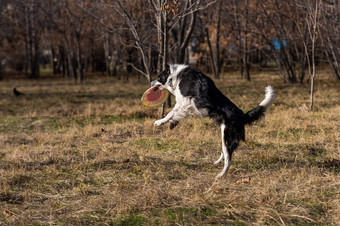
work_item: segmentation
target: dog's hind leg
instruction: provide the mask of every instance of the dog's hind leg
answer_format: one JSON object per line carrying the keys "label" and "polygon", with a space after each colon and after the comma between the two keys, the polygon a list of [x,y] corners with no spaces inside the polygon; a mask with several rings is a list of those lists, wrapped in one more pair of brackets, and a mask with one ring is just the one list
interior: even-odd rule
{"label": "dog's hind leg", "polygon": [[[216,165],[222,160],[224,155],[223,156],[223,151],[222,151],[220,156],[219,159],[214,162],[215,166]],[[223,141],[222,140],[222,142],[223,142]],[[223,143],[222,144],[223,146]]]}
{"label": "dog's hind leg", "polygon": [[225,136],[226,134],[226,126],[223,122],[221,125],[221,129],[222,145],[222,153],[221,157],[215,162],[220,161],[221,161],[222,157],[224,157],[224,167],[220,174],[217,175],[215,179],[217,179],[223,176],[227,171],[230,166],[231,162],[231,157],[230,153],[229,153],[227,148]]}

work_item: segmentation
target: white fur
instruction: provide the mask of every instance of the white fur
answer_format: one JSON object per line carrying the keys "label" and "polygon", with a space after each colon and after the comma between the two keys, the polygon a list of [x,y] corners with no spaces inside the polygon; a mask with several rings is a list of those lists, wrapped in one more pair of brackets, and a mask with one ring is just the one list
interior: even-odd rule
{"label": "white fur", "polygon": [[[231,160],[229,154],[227,150],[227,148],[225,140],[225,133],[224,133],[226,126],[223,122],[221,125],[221,129],[222,145],[222,152],[224,159],[224,167],[222,171],[217,175],[215,179],[217,179],[223,176],[230,166],[231,162]],[[222,155],[219,160],[219,162],[222,158]]]}
{"label": "white fur", "polygon": [[172,64],[174,65],[170,65],[170,72],[173,77],[177,77],[178,73],[182,71],[183,70],[188,67],[187,65],[179,64]]}
{"label": "white fur", "polygon": [[[155,84],[159,85],[162,90],[164,88],[169,90],[175,97],[176,103],[173,109],[163,118],[155,121],[154,126],[160,126],[168,122],[175,124],[181,120],[189,116],[195,115],[200,117],[204,117],[208,116],[208,109],[203,109],[197,110],[195,103],[195,99],[183,96],[179,88],[180,79],[178,78],[178,74],[188,66],[179,64],[170,65],[170,74],[168,77],[167,82],[163,85],[159,82],[155,81],[151,83],[154,85]],[[231,148],[236,145],[237,148],[239,140],[237,139],[227,144],[226,143],[225,133],[226,125],[227,124],[223,123],[219,126],[221,127],[222,145],[222,151],[220,156],[218,160],[213,163],[218,164],[224,158],[224,165],[223,170],[216,176],[216,180],[217,179],[223,176],[227,171],[231,164],[231,153],[229,153],[227,145]],[[274,99],[275,94],[273,89],[271,86],[267,86],[265,90],[265,99],[259,104],[266,109],[271,105]],[[169,82],[171,78],[172,82]]]}
{"label": "white fur", "polygon": [[[175,91],[180,89],[178,87],[180,81],[177,77],[178,74],[187,67],[188,67],[187,65],[177,64],[173,64],[175,65],[170,65],[170,73],[171,73],[168,78],[166,84],[165,83],[164,88],[168,89],[171,93],[177,97]],[[171,78],[172,80],[172,84],[170,87],[169,82]]]}
{"label": "white fur", "polygon": [[265,98],[259,105],[266,108],[267,109],[272,103],[274,99],[275,95],[273,88],[271,86],[267,86],[265,89]]}
{"label": "white fur", "polygon": [[[174,108],[163,118],[159,120],[155,121],[154,126],[160,126],[166,123],[171,120],[172,121],[179,121],[189,116],[195,115],[200,117],[204,117],[208,115],[208,109],[203,109],[199,110],[197,109],[193,99],[183,96],[180,91],[179,86],[180,81],[177,76],[179,73],[187,67],[187,65],[173,64],[175,65],[170,65],[170,71],[171,73],[168,78],[166,84],[162,86],[170,91],[174,95],[176,100],[176,104]],[[172,86],[168,83],[171,78],[172,80]]]}
{"label": "white fur", "polygon": [[214,162],[215,166],[216,165],[223,159],[223,151],[222,151],[220,156],[219,159]]}

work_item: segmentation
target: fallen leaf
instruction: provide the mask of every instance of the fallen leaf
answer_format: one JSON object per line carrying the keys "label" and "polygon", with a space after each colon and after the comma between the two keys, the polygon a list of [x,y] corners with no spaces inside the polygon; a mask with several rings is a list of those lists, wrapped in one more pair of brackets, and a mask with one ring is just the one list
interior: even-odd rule
{"label": "fallen leaf", "polygon": [[251,178],[249,177],[245,178],[235,181],[237,182],[235,183],[249,183],[251,180]]}

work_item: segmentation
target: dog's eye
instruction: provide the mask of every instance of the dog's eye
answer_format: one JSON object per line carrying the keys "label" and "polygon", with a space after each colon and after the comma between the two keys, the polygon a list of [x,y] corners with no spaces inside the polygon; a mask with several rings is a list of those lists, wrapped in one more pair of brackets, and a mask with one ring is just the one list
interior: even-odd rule
{"label": "dog's eye", "polygon": [[168,83],[171,84],[172,84],[172,78],[170,78]]}

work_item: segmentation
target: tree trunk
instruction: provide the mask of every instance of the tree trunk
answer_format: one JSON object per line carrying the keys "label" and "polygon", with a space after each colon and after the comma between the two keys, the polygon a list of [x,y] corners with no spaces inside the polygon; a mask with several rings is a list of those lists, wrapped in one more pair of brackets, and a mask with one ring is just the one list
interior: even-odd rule
{"label": "tree trunk", "polygon": [[[66,71],[67,77],[73,77],[76,82],[77,78],[77,74],[75,68],[73,52],[71,48],[67,39],[67,37],[64,38],[65,46],[66,48],[64,49],[66,53],[67,59],[67,67],[66,65],[67,70]],[[65,34],[64,34],[65,36],[67,35]]]}
{"label": "tree trunk", "polygon": [[80,33],[76,34],[77,46],[77,52],[76,56],[77,64],[77,73],[79,76],[79,80],[82,84],[85,80],[85,75],[84,71],[81,57],[82,57],[81,40]]}
{"label": "tree trunk", "polygon": [[206,36],[209,50],[209,56],[211,67],[212,70],[215,78],[218,78],[218,75],[216,69],[216,59],[215,61],[214,56],[211,44],[209,35],[209,31],[207,27],[205,30],[205,32]]}
{"label": "tree trunk", "polygon": [[246,80],[250,81],[251,80],[250,75],[250,64],[249,60],[248,43],[247,36],[245,35],[243,54],[243,60],[242,60],[244,65],[243,67],[245,70],[245,76]]}
{"label": "tree trunk", "polygon": [[220,0],[218,3],[218,13],[216,25],[216,30],[215,47],[215,62],[216,78],[219,78],[220,76],[220,70],[221,66],[220,57],[220,48],[219,44],[220,40],[220,28],[221,20],[222,4],[222,0]]}
{"label": "tree trunk", "polygon": [[[196,1],[196,3],[193,9],[192,8],[193,12],[189,14],[186,14],[183,18],[179,23],[180,27],[178,32],[173,32],[174,37],[175,35],[179,36],[175,38],[174,39],[177,44],[176,55],[176,63],[183,63],[185,62],[186,50],[193,32],[195,26],[197,15],[197,10],[196,10],[199,6],[200,5],[200,1]],[[193,0],[187,0],[186,9],[188,9],[194,5]],[[190,21],[188,25],[187,25],[186,21],[189,16],[190,16]]]}
{"label": "tree trunk", "polygon": [[314,103],[314,77],[316,76],[312,75],[310,78],[311,85],[310,86],[310,110],[313,111]]}
{"label": "tree trunk", "polygon": [[3,78],[3,73],[1,60],[0,62],[0,82]]}
{"label": "tree trunk", "polygon": [[[163,62],[162,67],[164,71],[168,62],[168,33],[167,16],[168,18],[167,12],[168,11],[164,10],[163,15],[163,30],[164,42],[163,47],[164,49],[163,54],[164,54],[163,58]],[[170,94],[167,100],[167,106],[169,109],[172,105],[171,100],[171,96]]]}
{"label": "tree trunk", "polygon": [[88,73],[89,71],[90,60],[91,56],[90,58],[91,46],[91,38],[88,38],[87,40],[86,51],[84,55],[85,55],[84,65],[84,69],[85,73]]}
{"label": "tree trunk", "polygon": [[[161,68],[160,72],[164,70],[165,70],[167,64],[168,58],[168,33],[167,16],[168,18],[167,12],[168,11],[164,10],[159,13],[159,20],[162,30],[158,32],[160,33],[159,36],[160,40],[159,41],[160,46],[159,47],[162,54],[160,57],[159,62],[160,60],[162,61]],[[165,112],[165,108],[166,104],[163,104],[162,107],[161,116],[163,119]],[[167,105],[170,109],[171,105],[171,96],[170,94],[167,100]]]}
{"label": "tree trunk", "polygon": [[244,37],[243,60],[245,71],[245,77],[248,81],[252,80],[250,78],[250,66],[249,59],[248,42],[248,12],[249,0],[246,0],[246,9],[245,18],[244,33]]}
{"label": "tree trunk", "polygon": [[28,43],[29,42],[28,39],[28,35],[24,35],[26,36],[25,39],[25,60],[24,65],[25,63],[24,67],[25,75],[28,76],[29,65],[30,59]]}
{"label": "tree trunk", "polygon": [[334,46],[332,46],[329,36],[327,40],[330,45],[329,50],[330,48],[331,56],[333,57],[329,57],[329,54],[327,54],[328,58],[327,56],[330,65],[334,74],[339,81],[340,79],[340,58],[338,56],[339,53],[333,50],[335,49]]}
{"label": "tree trunk", "polygon": [[104,49],[105,58],[106,74],[107,72],[108,76],[111,76],[112,75],[111,72],[110,64],[112,59],[111,60],[110,51],[110,45],[109,40],[110,42],[110,37],[108,33],[106,32],[105,31],[104,38],[104,43],[103,41]]}
{"label": "tree trunk", "polygon": [[52,58],[51,56],[52,65],[53,75],[56,75],[57,73],[57,60],[54,59],[57,59],[56,56],[55,48],[53,47],[51,48]]}
{"label": "tree trunk", "polygon": [[159,29],[158,30],[158,50],[159,48],[158,55],[158,61],[157,70],[157,74],[161,73],[164,69],[163,67],[164,57],[164,33],[163,35],[164,27],[164,22],[162,13],[159,9],[159,12],[157,12],[157,24]]}
{"label": "tree trunk", "polygon": [[90,52],[91,58],[90,56],[91,60],[91,72],[94,73],[96,69],[95,60],[94,46],[93,41],[92,39]]}
{"label": "tree trunk", "polygon": [[32,48],[33,48],[31,60],[31,78],[38,78],[39,76],[40,71],[39,66],[39,48],[38,39],[35,35],[34,39]]}
{"label": "tree trunk", "polygon": [[66,77],[66,59],[63,46],[60,43],[59,48],[58,66],[57,65],[58,71],[60,74],[61,72],[63,76]]}

